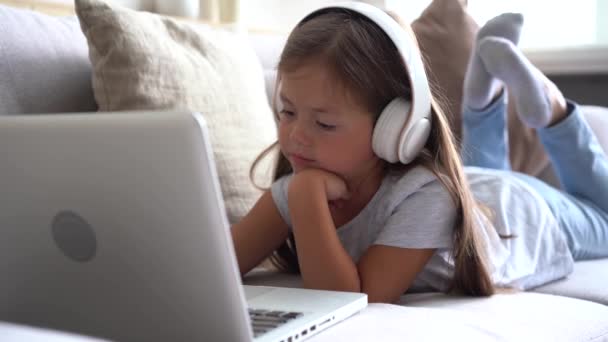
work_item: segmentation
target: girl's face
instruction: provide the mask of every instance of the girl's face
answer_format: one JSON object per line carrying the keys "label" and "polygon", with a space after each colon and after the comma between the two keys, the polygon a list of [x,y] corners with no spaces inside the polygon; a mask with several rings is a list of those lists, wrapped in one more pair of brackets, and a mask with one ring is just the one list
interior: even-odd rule
{"label": "girl's face", "polygon": [[295,173],[307,168],[318,168],[337,174],[347,181],[355,181],[362,178],[378,165],[379,159],[373,152],[371,144],[373,129],[373,115],[349,97],[342,86],[330,79],[326,70],[319,63],[311,63],[300,67],[292,72],[283,73],[279,89],[279,142],[282,153],[289,161]]}

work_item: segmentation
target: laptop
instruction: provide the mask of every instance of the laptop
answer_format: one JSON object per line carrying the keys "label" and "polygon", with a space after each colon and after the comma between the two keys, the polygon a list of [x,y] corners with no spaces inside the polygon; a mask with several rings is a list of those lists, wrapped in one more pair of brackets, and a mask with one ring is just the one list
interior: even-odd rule
{"label": "laptop", "polygon": [[114,113],[0,116],[0,320],[66,331],[118,341],[298,341],[313,335],[354,314],[367,305],[366,294],[267,287],[243,286],[239,274],[205,120],[199,113],[120,112]]}

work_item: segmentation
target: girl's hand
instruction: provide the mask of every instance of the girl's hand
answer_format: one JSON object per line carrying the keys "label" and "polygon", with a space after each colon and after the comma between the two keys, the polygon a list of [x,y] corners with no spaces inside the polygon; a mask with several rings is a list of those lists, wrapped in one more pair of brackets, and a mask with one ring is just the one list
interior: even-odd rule
{"label": "girl's hand", "polygon": [[297,194],[303,191],[310,191],[316,189],[320,189],[323,191],[327,201],[330,202],[348,199],[349,197],[349,193],[345,181],[338,176],[330,172],[320,169],[309,168],[297,173],[292,180],[289,186],[289,193]]}

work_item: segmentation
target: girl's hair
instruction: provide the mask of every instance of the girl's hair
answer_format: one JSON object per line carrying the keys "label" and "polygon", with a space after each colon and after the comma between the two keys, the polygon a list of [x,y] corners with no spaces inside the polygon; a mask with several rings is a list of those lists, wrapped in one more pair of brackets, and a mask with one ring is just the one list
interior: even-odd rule
{"label": "girl's hair", "polygon": [[[385,106],[395,97],[404,97],[411,101],[411,88],[406,68],[402,58],[392,41],[384,31],[369,19],[354,12],[340,9],[321,14],[297,26],[291,33],[282,52],[278,66],[278,77],[275,89],[275,99],[282,73],[293,71],[307,63],[322,63],[330,76],[342,86],[351,99],[355,99],[377,118]],[[451,290],[470,295],[488,296],[495,292],[486,265],[486,247],[479,233],[481,227],[476,219],[477,207],[464,174],[459,154],[447,119],[439,103],[432,100],[432,126],[429,138],[423,150],[410,165],[387,164],[387,168],[405,171],[416,165],[422,165],[433,172],[448,191],[456,207],[456,215],[453,237],[453,253],[455,268]],[[274,265],[285,271],[300,273],[294,237],[291,233],[288,239],[270,256]],[[293,171],[288,161],[280,152],[272,179],[276,180]],[[250,171],[251,177],[259,161],[274,150],[278,143],[274,143],[257,158]],[[433,88],[434,99],[440,94]],[[277,116],[277,109],[275,104],[273,110]]]}

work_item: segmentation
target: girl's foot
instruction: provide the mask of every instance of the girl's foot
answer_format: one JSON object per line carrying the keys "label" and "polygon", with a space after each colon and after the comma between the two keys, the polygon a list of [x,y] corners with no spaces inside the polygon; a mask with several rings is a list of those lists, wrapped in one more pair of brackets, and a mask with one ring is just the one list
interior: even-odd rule
{"label": "girl's foot", "polygon": [[474,50],[470,59],[464,81],[463,98],[463,105],[467,108],[475,110],[481,110],[489,106],[502,92],[503,86],[501,82],[493,77],[486,69],[478,54],[478,49],[480,41],[487,37],[491,36],[504,38],[516,45],[518,44],[522,25],[523,25],[523,15],[516,13],[504,13],[490,20],[481,28],[477,34]]}
{"label": "girl's foot", "polygon": [[508,90],[515,102],[517,112],[523,122],[527,125],[534,128],[542,128],[557,122],[566,117],[566,102],[563,96],[556,86],[549,80],[534,66],[530,62],[512,42],[506,39],[497,37],[486,37],[479,42],[478,51],[479,56],[489,73],[506,84]]}

